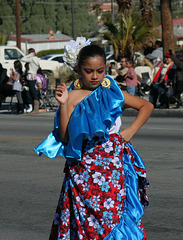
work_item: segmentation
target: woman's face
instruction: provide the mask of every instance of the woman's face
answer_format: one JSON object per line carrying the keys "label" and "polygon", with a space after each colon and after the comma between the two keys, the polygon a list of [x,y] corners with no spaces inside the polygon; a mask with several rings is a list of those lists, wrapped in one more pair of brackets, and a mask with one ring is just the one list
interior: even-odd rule
{"label": "woman's face", "polygon": [[92,90],[98,87],[101,83],[104,77],[105,73],[106,66],[102,57],[98,56],[94,57],[90,57],[86,59],[84,64],[81,67],[79,71],[79,73],[83,82],[84,86],[85,89]]}

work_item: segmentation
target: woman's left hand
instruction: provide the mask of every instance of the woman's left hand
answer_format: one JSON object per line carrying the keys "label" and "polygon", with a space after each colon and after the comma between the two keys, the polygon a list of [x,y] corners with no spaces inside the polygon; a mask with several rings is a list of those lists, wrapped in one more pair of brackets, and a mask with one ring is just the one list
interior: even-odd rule
{"label": "woman's left hand", "polygon": [[129,127],[125,129],[120,132],[119,134],[122,138],[124,142],[125,143],[129,142],[135,133],[136,132],[131,131],[133,130],[129,128],[131,127]]}

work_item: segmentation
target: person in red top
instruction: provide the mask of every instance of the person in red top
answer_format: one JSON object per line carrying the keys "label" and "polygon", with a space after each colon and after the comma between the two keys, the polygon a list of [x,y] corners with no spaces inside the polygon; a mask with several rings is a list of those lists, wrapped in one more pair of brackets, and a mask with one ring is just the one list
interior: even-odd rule
{"label": "person in red top", "polygon": [[135,88],[137,85],[137,75],[133,67],[133,63],[132,60],[128,59],[127,59],[126,63],[126,67],[128,68],[127,74],[125,75],[125,79],[127,88],[127,92],[132,95],[135,95]]}
{"label": "person in red top", "polygon": [[149,100],[154,106],[155,108],[158,106],[156,106],[158,98],[160,103],[159,107],[163,108],[168,108],[168,106],[165,106],[166,104],[165,96],[166,88],[169,83],[173,78],[174,72],[174,68],[172,68],[174,63],[171,59],[169,53],[166,53],[164,57],[164,63],[162,63],[159,69],[155,75],[151,87],[150,91]]}

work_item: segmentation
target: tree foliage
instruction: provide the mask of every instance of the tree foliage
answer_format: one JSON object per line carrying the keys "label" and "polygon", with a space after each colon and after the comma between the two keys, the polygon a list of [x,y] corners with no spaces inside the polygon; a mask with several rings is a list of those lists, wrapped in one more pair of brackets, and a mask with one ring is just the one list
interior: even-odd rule
{"label": "tree foliage", "polygon": [[[47,33],[51,28],[55,33],[58,29],[61,33],[72,36],[72,20],[71,5],[71,1],[65,0],[40,0],[42,1],[34,0],[20,0],[21,29],[21,34],[43,34]],[[88,9],[89,9],[89,5],[87,0],[74,0],[74,12],[75,32],[77,36],[82,35],[89,36],[90,34],[98,29],[96,18],[94,15],[89,14]],[[16,0],[1,0],[0,5],[0,14],[2,22],[2,25],[0,25],[0,29],[2,34],[10,35],[11,34],[16,34]]]}
{"label": "tree foliage", "polygon": [[133,11],[130,15],[120,14],[117,23],[113,24],[111,21],[105,22],[105,26],[107,31],[103,34],[103,38],[107,40],[107,44],[112,44],[114,50],[116,60],[119,57],[127,57],[132,58],[133,54],[134,56],[134,51],[140,50],[142,47],[144,43],[152,33],[152,31],[150,27],[143,24],[141,20],[138,15],[134,16]]}

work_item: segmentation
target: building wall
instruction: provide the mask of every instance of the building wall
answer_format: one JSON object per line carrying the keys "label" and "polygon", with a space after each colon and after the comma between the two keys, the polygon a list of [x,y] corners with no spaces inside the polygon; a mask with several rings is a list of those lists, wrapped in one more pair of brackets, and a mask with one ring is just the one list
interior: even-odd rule
{"label": "building wall", "polygon": [[[59,49],[63,49],[66,44],[68,44],[69,41],[56,41],[54,42],[30,42],[32,43],[26,42],[21,42],[21,50],[26,54],[27,54],[27,50],[30,48],[34,48],[36,52],[42,51],[42,50]],[[16,46],[16,41],[13,39],[9,39],[7,43],[7,46]]]}

